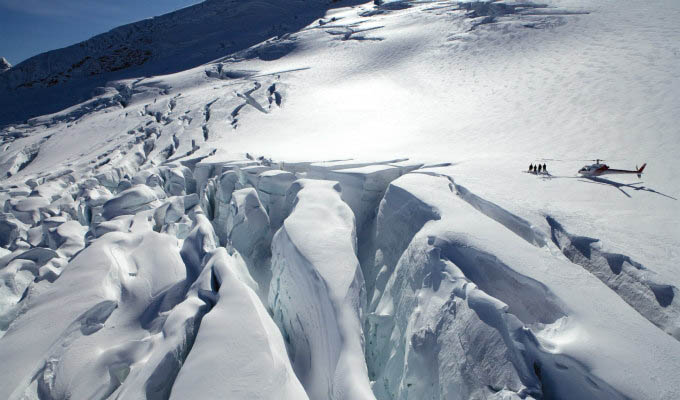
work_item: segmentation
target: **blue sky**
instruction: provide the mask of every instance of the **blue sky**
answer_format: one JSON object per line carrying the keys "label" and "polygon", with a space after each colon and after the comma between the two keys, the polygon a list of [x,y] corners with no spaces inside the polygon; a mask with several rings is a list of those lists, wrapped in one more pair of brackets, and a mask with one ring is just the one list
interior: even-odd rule
{"label": "blue sky", "polygon": [[120,25],[159,15],[200,2],[200,0],[0,0],[0,57],[5,57],[13,66],[32,56],[46,51],[63,47],[85,40],[97,34],[105,32]]}

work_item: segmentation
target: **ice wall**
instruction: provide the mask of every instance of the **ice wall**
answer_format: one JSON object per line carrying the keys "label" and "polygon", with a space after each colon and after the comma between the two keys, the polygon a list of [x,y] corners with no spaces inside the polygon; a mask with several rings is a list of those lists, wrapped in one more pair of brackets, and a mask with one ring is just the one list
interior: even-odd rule
{"label": "ice wall", "polygon": [[365,306],[365,295],[363,277],[356,254],[356,236],[353,212],[341,199],[339,184],[331,181],[297,180],[288,194],[292,208],[291,213],[275,236],[272,245],[272,285],[269,296],[269,303],[289,345],[289,353],[296,373],[311,399],[374,399],[369,383],[363,353],[362,317]]}
{"label": "ice wall", "polygon": [[[578,239],[553,222],[553,244],[532,224],[456,183],[454,177],[406,160],[287,163],[222,155],[186,156],[155,166],[154,153],[139,153],[135,143],[98,174],[81,176],[70,170],[30,179],[7,192],[2,220],[0,307],[0,355],[13,361],[0,366],[5,398],[184,398],[199,394],[203,398],[418,399],[517,398],[624,398],[663,373],[663,367],[650,368],[653,359],[672,352],[679,342],[646,321],[644,317],[672,333],[673,297],[664,296],[663,283],[645,278],[643,267],[627,274],[639,279],[615,293],[592,285],[600,280],[613,286],[596,266],[597,248],[588,260],[560,256],[579,254]],[[653,335],[655,346],[645,346],[647,356],[633,360],[618,350]],[[610,366],[626,362],[631,368],[622,381]],[[650,327],[624,330],[620,322],[637,319]],[[610,304],[606,309],[592,307],[593,302]],[[600,352],[608,356],[604,359],[589,357]]]}

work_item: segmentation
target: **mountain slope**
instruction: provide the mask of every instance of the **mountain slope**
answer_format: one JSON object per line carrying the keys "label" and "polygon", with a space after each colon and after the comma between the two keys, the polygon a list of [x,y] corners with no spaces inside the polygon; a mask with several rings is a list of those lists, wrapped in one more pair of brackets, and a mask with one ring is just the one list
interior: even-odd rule
{"label": "mountain slope", "polygon": [[[57,111],[87,99],[98,86],[104,86],[108,80],[157,75],[181,71],[247,48],[273,36],[278,36],[297,31],[321,16],[330,5],[323,1],[240,1],[210,0],[161,16],[122,26],[77,44],[38,55],[20,63],[0,76],[0,125],[22,121],[32,117]],[[270,52],[265,58],[277,58],[287,53],[290,48]],[[30,108],[21,106],[28,103],[33,104]]]}
{"label": "mountain slope", "polygon": [[[162,28],[185,40],[186,46],[163,49],[142,65],[26,92],[70,96],[69,87],[102,88],[81,103],[2,128],[0,250],[0,359],[0,398],[285,398],[336,399],[599,398],[673,399],[679,396],[680,338],[680,277],[675,266],[680,242],[677,123],[680,112],[680,66],[675,25],[680,9],[674,2],[570,0],[536,4],[437,1],[354,4],[238,3],[214,0],[160,18],[127,26],[92,39],[79,57],[97,53],[115,33],[149,26],[156,43],[166,43]],[[242,40],[235,48],[214,49],[211,33],[223,13],[252,11],[255,22],[232,26]],[[629,169],[648,161],[644,174],[584,178],[575,172],[593,157],[607,157],[610,167]],[[525,173],[529,164],[546,163],[548,173]],[[65,48],[58,57],[66,65],[73,61]],[[271,34],[263,27],[290,24]],[[195,57],[176,57],[196,49]]]}

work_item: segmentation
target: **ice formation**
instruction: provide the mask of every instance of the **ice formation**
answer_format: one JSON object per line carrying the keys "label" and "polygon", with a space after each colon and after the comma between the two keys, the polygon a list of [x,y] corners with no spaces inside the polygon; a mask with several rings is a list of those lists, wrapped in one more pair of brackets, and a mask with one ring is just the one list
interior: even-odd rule
{"label": "ice formation", "polygon": [[[678,109],[677,5],[587,0],[524,4],[501,1],[464,3],[394,1],[359,4],[267,0],[256,4],[211,0],[159,18],[125,26],[76,46],[36,57],[0,73],[0,104],[14,102],[0,113],[0,361],[0,398],[5,399],[440,399],[674,399],[680,397],[680,282],[675,266],[680,246],[678,202]],[[605,149],[628,162],[650,161],[642,181],[587,179],[573,176],[587,154]],[[537,155],[550,166],[543,175],[522,173]],[[145,39],[123,53],[124,37]],[[179,36],[182,45],[167,46]]]}

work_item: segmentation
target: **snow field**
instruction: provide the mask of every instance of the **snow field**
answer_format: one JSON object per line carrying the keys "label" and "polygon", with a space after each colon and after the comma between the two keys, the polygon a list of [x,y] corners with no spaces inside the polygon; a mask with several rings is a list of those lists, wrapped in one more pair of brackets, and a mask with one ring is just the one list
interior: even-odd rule
{"label": "snow field", "polygon": [[[562,398],[578,389],[580,398],[644,396],[656,376],[665,376],[670,358],[652,369],[645,365],[674,352],[680,344],[644,318],[673,333],[665,321],[673,321],[674,297],[660,295],[666,307],[649,309],[648,291],[659,286],[627,286],[624,293],[602,290],[601,277],[572,262],[530,222],[469,191],[439,169],[403,160],[368,162],[295,163],[207,158],[196,160],[189,157],[164,166],[149,166],[116,183],[103,176],[101,181],[117,187],[110,190],[90,178],[72,184],[86,193],[109,193],[100,201],[84,195],[73,207],[54,216],[40,212],[53,206],[37,201],[9,209],[6,219],[17,218],[15,237],[3,259],[3,272],[19,286],[5,286],[3,313],[7,331],[0,349],[17,362],[9,373],[18,384],[6,386],[8,399],[45,392],[53,397],[126,396],[137,398],[183,397],[199,386],[205,398],[266,396],[275,392],[290,398],[325,398],[330,393],[339,398],[468,398],[477,396]],[[617,349],[631,347],[649,343],[644,356],[634,362]],[[277,213],[282,223],[273,236],[269,212]],[[27,244],[31,224],[41,228],[39,238]],[[43,328],[57,308],[62,324]],[[624,363],[630,367],[625,376],[606,367]],[[357,234],[357,214],[363,219],[361,236]],[[42,331],[41,335],[23,335],[26,329]],[[73,291],[74,285],[88,287],[88,292]],[[103,353],[88,351],[92,347],[111,349]],[[58,307],[60,297],[74,306]],[[657,386],[659,397],[670,388]],[[74,384],[74,374],[87,377]],[[30,353],[15,350],[31,346]],[[609,306],[592,308],[593,302]],[[95,260],[96,269],[86,267]]]}
{"label": "snow field", "polygon": [[[567,1],[544,5],[507,3],[401,2],[309,11],[314,18],[244,38],[242,52],[201,48],[223,58],[192,68],[179,62],[162,66],[180,72],[143,78],[126,72],[81,103],[55,113],[1,128],[0,249],[0,360],[0,398],[255,398],[328,399],[607,398],[672,399],[679,398],[678,276],[674,266],[678,251],[677,121],[678,109],[677,6],[671,2]],[[601,156],[613,158],[611,165],[650,161],[643,181],[582,179],[573,174],[586,160]],[[551,175],[523,174],[528,163],[546,161]],[[220,1],[188,10],[197,20]],[[267,8],[263,3],[246,9],[256,14]],[[72,65],[68,56],[54,65]],[[109,35],[89,44],[108,43]]]}

